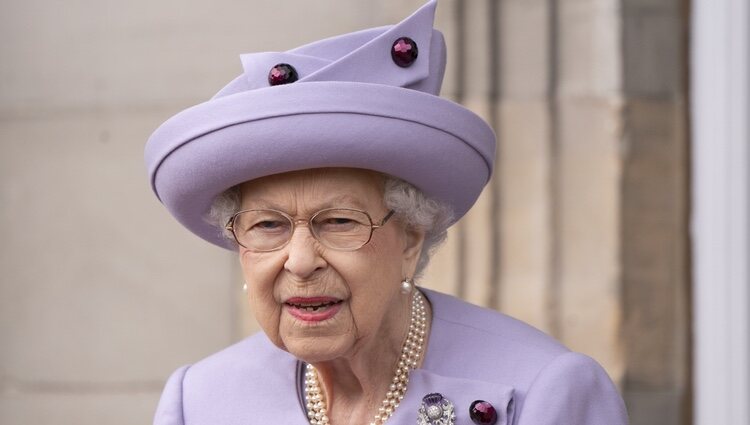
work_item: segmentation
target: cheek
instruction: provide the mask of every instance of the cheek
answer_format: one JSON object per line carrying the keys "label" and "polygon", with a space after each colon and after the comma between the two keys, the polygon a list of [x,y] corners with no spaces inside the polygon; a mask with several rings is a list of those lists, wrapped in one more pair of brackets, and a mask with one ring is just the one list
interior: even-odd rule
{"label": "cheek", "polygon": [[281,308],[276,299],[275,292],[275,284],[279,269],[273,258],[267,255],[250,253],[240,254],[240,262],[244,279],[248,289],[248,300],[257,322],[272,341],[278,341],[278,326]]}
{"label": "cheek", "polygon": [[395,234],[385,232],[380,235],[374,234],[370,243],[365,246],[366,256],[371,262],[370,268],[373,270],[375,275],[380,277],[381,281],[397,275],[399,280],[405,276],[400,276],[402,269],[403,257],[405,242]]}
{"label": "cheek", "polygon": [[[396,245],[374,240],[373,243],[367,245],[369,249],[363,250],[356,260],[342,266],[343,268],[353,270],[348,274],[342,272],[350,287],[352,295],[352,314],[359,329],[378,327],[400,297],[401,267],[402,258]],[[356,264],[361,264],[358,268],[350,267]]]}
{"label": "cheek", "polygon": [[254,253],[246,251],[240,254],[240,263],[244,279],[248,286],[248,288],[255,297],[263,295],[273,295],[275,281],[283,267],[283,262],[268,253]]}

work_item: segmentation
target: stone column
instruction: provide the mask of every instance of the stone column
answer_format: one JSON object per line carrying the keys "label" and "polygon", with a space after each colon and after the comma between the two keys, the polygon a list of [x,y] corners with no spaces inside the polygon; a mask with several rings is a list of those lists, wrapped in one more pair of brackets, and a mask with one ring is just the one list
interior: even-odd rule
{"label": "stone column", "polygon": [[691,423],[690,404],[691,391],[689,247],[688,235],[689,167],[687,102],[687,0],[630,0],[623,3],[623,90],[626,103],[623,116],[621,242],[623,328],[622,340],[626,362],[623,387],[633,424],[655,424],[674,425]]}

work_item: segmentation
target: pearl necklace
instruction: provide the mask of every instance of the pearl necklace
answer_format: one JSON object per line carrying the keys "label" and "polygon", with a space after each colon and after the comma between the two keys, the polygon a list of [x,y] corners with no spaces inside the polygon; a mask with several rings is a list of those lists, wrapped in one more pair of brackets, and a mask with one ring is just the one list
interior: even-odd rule
{"label": "pearl necklace", "polygon": [[[427,322],[424,297],[416,287],[412,299],[410,325],[406,339],[402,347],[401,355],[388,391],[370,425],[381,425],[390,417],[403,399],[408,384],[410,371],[416,368],[423,353]],[[311,364],[307,364],[305,378],[306,407],[309,420],[311,425],[330,425],[330,421],[327,415],[326,401],[319,382],[317,371]]]}

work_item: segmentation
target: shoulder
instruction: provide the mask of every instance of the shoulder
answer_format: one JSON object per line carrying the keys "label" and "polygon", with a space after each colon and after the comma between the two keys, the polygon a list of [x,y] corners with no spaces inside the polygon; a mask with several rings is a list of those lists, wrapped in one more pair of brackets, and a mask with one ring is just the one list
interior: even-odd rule
{"label": "shoulder", "polygon": [[507,406],[509,417],[515,416],[517,425],[559,424],[564,417],[566,422],[582,425],[605,423],[619,425],[628,423],[624,405],[614,385],[602,367],[590,357],[571,351],[553,338],[525,323],[495,311],[470,304],[448,295],[426,290],[425,292],[433,307],[433,325],[424,366],[437,374],[463,379],[500,384],[512,388],[512,403]]}
{"label": "shoulder", "polygon": [[219,376],[227,376],[241,374],[246,375],[250,372],[256,372],[265,368],[270,363],[282,361],[285,357],[289,357],[288,361],[293,361],[290,355],[274,346],[263,333],[259,332],[217,352],[193,364],[186,379],[204,379],[209,380]]}
{"label": "shoulder", "polygon": [[185,399],[207,400],[216,397],[217,391],[221,393],[229,391],[234,394],[250,394],[262,389],[266,391],[273,389],[294,389],[295,371],[297,367],[297,360],[288,353],[274,346],[262,331],[201,360],[192,365],[185,374],[184,381],[185,388],[190,391],[185,393]]}
{"label": "shoulder", "polygon": [[428,298],[433,306],[434,319],[462,329],[470,334],[479,334],[500,336],[506,341],[526,346],[530,349],[560,353],[568,350],[565,347],[548,335],[526,323],[496,311],[469,303],[447,294],[423,289]]}
{"label": "shoulder", "polygon": [[582,354],[570,352],[557,357],[540,371],[521,403],[518,420],[518,425],[551,425],[559,423],[554,418],[564,418],[571,423],[584,425],[597,424],[626,425],[628,421],[626,409],[622,399],[606,372],[596,361]]}
{"label": "shoulder", "polygon": [[510,383],[516,388],[527,388],[541,369],[556,357],[569,352],[567,348],[543,332],[523,322],[492,310],[473,305],[448,295],[426,290],[425,292],[433,307],[433,326],[428,344],[427,360],[431,365],[450,373],[459,374],[465,378],[477,378],[490,379]]}
{"label": "shoulder", "polygon": [[189,365],[181,367],[174,371],[167,381],[163,391],[155,414],[154,425],[184,425],[184,418],[182,396],[182,385],[185,373],[189,369]]}
{"label": "shoulder", "polygon": [[165,387],[156,414],[154,425],[182,425],[187,422],[195,424],[222,424],[227,425],[257,423],[266,423],[267,415],[279,415],[274,412],[294,411],[287,408],[297,402],[298,363],[294,357],[274,346],[263,333],[258,333],[191,365],[182,367],[172,374]]}

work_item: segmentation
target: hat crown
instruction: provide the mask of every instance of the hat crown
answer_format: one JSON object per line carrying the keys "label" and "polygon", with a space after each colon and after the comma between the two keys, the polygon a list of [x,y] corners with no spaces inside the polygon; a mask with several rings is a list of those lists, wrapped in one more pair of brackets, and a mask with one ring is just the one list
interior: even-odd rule
{"label": "hat crown", "polygon": [[[277,64],[290,64],[300,77],[294,84],[325,81],[335,81],[379,84],[412,89],[435,95],[439,94],[445,68],[445,44],[442,34],[433,28],[437,0],[431,0],[411,15],[396,25],[368,29],[325,39],[283,52],[267,52],[244,54],[240,56],[244,73],[217,93],[214,99],[246,91],[270,87],[267,74]],[[419,54],[414,63],[407,67],[398,66],[390,56],[394,41],[407,36],[418,45]]]}

